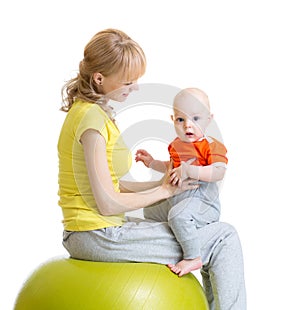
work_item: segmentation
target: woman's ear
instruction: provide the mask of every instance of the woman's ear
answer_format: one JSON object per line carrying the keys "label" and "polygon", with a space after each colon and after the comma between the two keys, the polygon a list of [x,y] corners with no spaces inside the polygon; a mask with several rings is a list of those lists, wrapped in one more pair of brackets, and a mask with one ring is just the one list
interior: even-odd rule
{"label": "woman's ear", "polygon": [[103,81],[103,75],[100,73],[98,72],[93,74],[93,78],[94,82],[98,85],[102,85]]}

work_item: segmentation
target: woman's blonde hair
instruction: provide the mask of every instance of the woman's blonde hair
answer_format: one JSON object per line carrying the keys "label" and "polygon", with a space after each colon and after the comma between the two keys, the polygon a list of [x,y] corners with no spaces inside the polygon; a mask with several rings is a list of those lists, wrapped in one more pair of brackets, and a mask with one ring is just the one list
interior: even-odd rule
{"label": "woman's blonde hair", "polygon": [[146,60],[145,55],[142,49],[138,44],[122,31],[115,29],[107,29],[96,33],[84,49],[84,58],[79,65],[79,71],[76,77],[66,82],[62,89],[62,95],[63,105],[61,110],[66,112],[70,110],[76,98],[93,103],[99,103],[107,113],[109,109],[103,101],[103,95],[97,91],[97,87],[93,79],[93,74],[99,72],[104,76],[109,76],[113,74],[122,74],[123,81],[134,81],[144,74],[146,67]]}

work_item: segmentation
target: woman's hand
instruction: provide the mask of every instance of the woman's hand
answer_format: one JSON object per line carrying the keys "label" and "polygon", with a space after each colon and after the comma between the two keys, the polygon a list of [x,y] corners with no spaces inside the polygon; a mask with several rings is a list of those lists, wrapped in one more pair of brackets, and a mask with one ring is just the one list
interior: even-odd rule
{"label": "woman's hand", "polygon": [[176,168],[173,168],[170,172],[170,183],[173,185],[178,185],[176,186],[181,187],[182,182],[187,178],[187,175],[184,168],[182,164],[180,164],[182,165]]}
{"label": "woman's hand", "polygon": [[188,179],[186,180],[185,180],[181,183],[181,187],[180,187],[177,185],[173,185],[169,182],[167,182],[163,183],[162,187],[168,190],[169,194],[169,196],[173,196],[181,193],[187,190],[190,190],[198,188],[201,185],[199,184],[193,183]]}
{"label": "woman's hand", "polygon": [[179,167],[170,169],[165,175],[162,186],[166,188],[167,188],[171,195],[171,196],[176,195],[184,191],[198,188],[201,184],[191,183],[191,180],[187,177],[183,180],[179,177],[178,177],[176,173],[180,171]]}
{"label": "woman's hand", "polygon": [[194,157],[186,162],[181,162],[181,164],[179,167],[171,169],[170,172],[170,183],[173,185],[177,185],[178,187],[182,187],[183,181],[184,181],[189,178],[188,171],[188,169],[190,165],[195,159]]}

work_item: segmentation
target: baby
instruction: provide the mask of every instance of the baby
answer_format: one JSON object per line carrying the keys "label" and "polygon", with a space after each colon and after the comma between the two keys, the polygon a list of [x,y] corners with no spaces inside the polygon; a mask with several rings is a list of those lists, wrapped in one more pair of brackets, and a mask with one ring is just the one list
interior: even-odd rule
{"label": "baby", "polygon": [[208,96],[201,90],[197,88],[187,88],[179,92],[175,97],[173,103],[173,113],[172,118],[177,136],[175,140],[169,144],[168,149],[170,156],[170,161],[155,160],[147,151],[141,149],[136,152],[136,161],[142,161],[145,166],[164,173],[169,170],[170,182],[180,187],[184,180],[190,179],[191,183],[200,184],[197,189],[184,192],[165,201],[159,202],[143,210],[145,218],[161,221],[167,221],[183,251],[183,259],[177,263],[168,265],[171,271],[181,276],[202,267],[201,252],[201,242],[198,238],[197,230],[206,225],[218,221],[220,214],[220,207],[218,186],[216,182],[223,179],[228,161],[226,155],[227,151],[224,145],[214,138],[206,136],[205,132],[213,116],[210,111]]}

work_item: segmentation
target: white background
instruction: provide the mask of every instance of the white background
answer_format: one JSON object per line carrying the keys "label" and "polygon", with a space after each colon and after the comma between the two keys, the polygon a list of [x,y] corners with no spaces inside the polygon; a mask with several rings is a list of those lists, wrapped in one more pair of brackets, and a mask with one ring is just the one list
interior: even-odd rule
{"label": "white background", "polygon": [[297,1],[233,1],[128,1],[23,1],[19,0],[1,3],[0,14],[1,44],[0,53],[1,103],[1,221],[0,308],[4,310],[12,309],[15,298],[23,282],[38,265],[52,257],[66,254],[61,244],[62,227],[60,210],[57,204],[57,158],[56,145],[64,113],[59,111],[61,85],[77,71],[85,45],[97,31],[110,27],[120,28],[142,45],[148,60],[147,72],[141,81],[147,83],[164,83],[180,87],[196,86],[206,91],[210,98],[212,109],[228,149],[229,165],[221,195],[222,207],[222,220],[232,223],[239,232],[244,251],[249,310],[272,309],[294,309],[298,306],[299,250],[298,230],[299,188],[298,139],[299,131],[299,96],[300,54],[299,36],[300,22]]}

